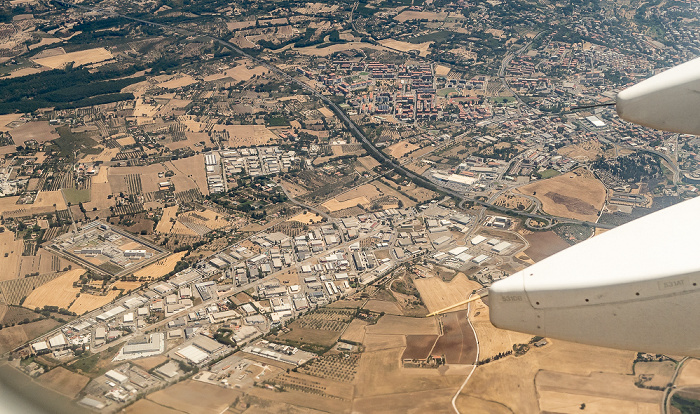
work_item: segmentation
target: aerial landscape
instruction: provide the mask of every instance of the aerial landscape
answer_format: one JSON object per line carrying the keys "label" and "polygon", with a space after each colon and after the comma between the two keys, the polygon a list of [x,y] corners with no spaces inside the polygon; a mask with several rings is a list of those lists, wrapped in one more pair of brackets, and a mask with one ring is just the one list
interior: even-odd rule
{"label": "aerial landscape", "polygon": [[176,0],[123,3],[110,0],[10,0],[0,6],[0,382],[43,412],[164,413],[579,413],[700,413],[700,359],[609,349],[499,329],[490,323],[488,297],[433,316],[428,315],[485,292],[492,284],[568,248],[631,221],[697,196],[700,185],[700,138],[655,130],[621,120],[613,107],[617,92],[700,54],[700,3],[689,0],[365,0],[336,2]]}

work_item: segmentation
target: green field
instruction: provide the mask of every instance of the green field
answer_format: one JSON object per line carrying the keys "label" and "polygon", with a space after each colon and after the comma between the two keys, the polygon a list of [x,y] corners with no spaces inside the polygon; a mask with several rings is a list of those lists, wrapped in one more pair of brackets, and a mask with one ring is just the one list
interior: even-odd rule
{"label": "green field", "polygon": [[554,177],[560,175],[560,172],[556,170],[552,169],[548,169],[539,173],[542,179],[546,179]]}
{"label": "green field", "polygon": [[453,93],[458,91],[454,88],[445,88],[437,91],[437,93],[439,96],[446,97],[448,94]]}
{"label": "green field", "polygon": [[62,190],[67,202],[72,205],[76,205],[80,203],[83,203],[91,201],[91,189],[82,189],[80,190],[72,188],[66,188]]}

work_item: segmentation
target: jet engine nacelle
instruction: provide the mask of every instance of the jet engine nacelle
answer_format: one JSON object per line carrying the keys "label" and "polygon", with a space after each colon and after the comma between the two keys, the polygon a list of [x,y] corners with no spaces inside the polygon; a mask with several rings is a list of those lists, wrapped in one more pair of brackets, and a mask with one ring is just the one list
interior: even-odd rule
{"label": "jet engine nacelle", "polygon": [[700,117],[697,112],[700,105],[700,57],[670,69],[641,82],[619,93],[616,100],[616,108],[619,115],[622,119],[652,128],[673,132],[700,135]]}
{"label": "jet engine nacelle", "polygon": [[505,329],[599,346],[655,353],[700,357],[700,197],[667,208],[621,226],[578,244],[545,259],[503,280],[494,283],[489,290],[490,319],[495,326]]}

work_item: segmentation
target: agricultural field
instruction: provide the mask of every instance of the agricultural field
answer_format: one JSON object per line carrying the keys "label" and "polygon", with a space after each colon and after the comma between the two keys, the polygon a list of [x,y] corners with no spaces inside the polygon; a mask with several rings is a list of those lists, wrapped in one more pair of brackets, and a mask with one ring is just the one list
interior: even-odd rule
{"label": "agricultural field", "polygon": [[372,199],[379,197],[381,194],[375,185],[371,184],[366,184],[346,192],[329,200],[322,204],[322,206],[333,212],[357,206],[359,204],[363,206],[369,205]]}
{"label": "agricultural field", "polygon": [[541,260],[567,248],[570,245],[551,230],[546,232],[535,232],[524,235],[530,246],[523,252],[536,262]]}
{"label": "agricultural field", "polygon": [[341,353],[337,354],[324,355],[314,359],[309,363],[306,364],[298,371],[311,376],[349,383],[353,381],[357,372],[358,367],[361,355],[356,353],[348,354]]}
{"label": "agricultural field", "polygon": [[32,121],[19,126],[11,130],[12,138],[16,145],[24,145],[25,141],[34,140],[40,143],[51,141],[59,137],[59,135],[53,126],[49,125],[48,121]]}
{"label": "agricultural field", "polygon": [[409,142],[405,140],[404,141],[400,141],[386,148],[386,152],[390,155],[398,159],[399,159],[416,150],[420,148],[418,145]]}
{"label": "agricultural field", "polygon": [[[193,189],[198,189],[201,194],[205,195],[209,195],[208,185],[206,179],[206,174],[204,166],[204,154],[198,154],[191,157],[178,159],[173,161],[170,161],[165,164],[169,169],[174,171],[177,174],[169,179],[174,185],[177,192]],[[153,180],[159,180],[156,174]]]}
{"label": "agricultural field", "polygon": [[7,352],[28,341],[44,333],[49,331],[59,325],[59,322],[52,319],[44,319],[39,321],[10,327],[3,328],[0,332],[0,354]]}
{"label": "agricultural field", "polygon": [[518,191],[524,194],[536,196],[542,203],[542,208],[546,213],[558,216],[582,220],[595,221],[604,204],[606,196],[604,184],[592,176],[580,175],[575,171],[552,178],[535,182],[518,188]]}
{"label": "agricultural field", "polygon": [[0,281],[0,293],[4,299],[5,303],[12,305],[19,305],[21,300],[25,297],[37,287],[42,285],[61,275],[58,273],[48,273],[26,278],[18,278],[4,281]]}
{"label": "agricultural field", "polygon": [[302,186],[296,184],[289,181],[280,179],[279,182],[289,194],[293,198],[297,197],[302,196],[308,192],[308,190]]}
{"label": "agricultural field", "polygon": [[0,234],[0,266],[2,266],[3,272],[0,272],[0,280],[7,280],[19,277],[19,270],[21,257],[24,247],[23,239],[15,239],[15,234],[11,231],[5,231]]}
{"label": "agricultural field", "polygon": [[238,82],[247,81],[256,76],[265,75],[269,71],[261,66],[256,66],[250,67],[250,62],[246,60],[241,60],[236,62],[237,64],[235,67],[223,70],[221,72],[205,77],[204,81],[208,82],[213,81],[217,81],[229,78],[233,79]]}
{"label": "agricultural field", "polygon": [[[223,132],[228,139],[228,144],[231,148],[255,146],[270,145],[277,142],[279,139],[275,134],[266,127],[261,125],[222,125],[218,124],[214,126],[213,131]],[[201,169],[204,170],[204,165],[202,162]]]}
{"label": "agricultural field", "polygon": [[[73,62],[73,67],[76,67],[88,64],[102,62],[113,58],[112,54],[104,48],[97,48],[67,53],[57,54],[57,55],[34,59],[34,62],[42,66],[48,67],[52,69],[63,69],[68,63]],[[62,51],[64,49],[58,48]]]}
{"label": "agricultural field", "polygon": [[432,355],[443,355],[447,364],[472,364],[476,362],[476,352],[477,344],[475,335],[467,319],[467,311],[451,312],[441,316],[442,330],[443,333],[437,340],[432,351]]}
{"label": "agricultural field", "polygon": [[318,223],[322,221],[323,217],[315,213],[309,212],[307,211],[292,217],[287,221],[296,221],[305,224],[313,224]]}
{"label": "agricultural field", "polygon": [[375,324],[366,327],[366,334],[397,335],[435,335],[439,334],[438,325],[435,318],[417,318],[389,315],[385,315]]}
{"label": "agricultural field", "polygon": [[159,83],[158,86],[167,89],[175,89],[191,85],[198,82],[198,81],[191,76],[191,75],[179,73],[169,79]]}
{"label": "agricultural field", "polygon": [[363,342],[365,334],[365,327],[369,324],[362,320],[358,319],[354,319],[348,326],[342,334],[340,340],[359,344]]}
{"label": "agricultural field", "polygon": [[624,374],[601,372],[595,372],[585,375],[549,371],[543,370],[536,374],[535,380],[537,392],[539,399],[539,409],[546,412],[553,411],[572,412],[585,404],[586,411],[599,412],[613,412],[658,413],[661,392],[638,388],[630,378]]}
{"label": "agricultural field", "polygon": [[22,305],[30,309],[39,308],[46,306],[56,306],[60,308],[68,309],[73,302],[76,301],[76,295],[80,292],[80,288],[73,287],[73,284],[78,281],[85,272],[85,270],[80,268],[68,271],[56,278],[38,287],[31,292]]}
{"label": "agricultural field", "polygon": [[696,385],[700,384],[700,360],[690,359],[683,366],[675,383],[679,387],[683,386]]}
{"label": "agricultural field", "polygon": [[396,302],[382,300],[372,299],[365,304],[363,308],[370,310],[374,312],[383,312],[387,314],[396,315],[403,315],[403,312]]}
{"label": "agricultural field", "polygon": [[447,76],[449,73],[451,69],[451,68],[446,66],[440,65],[435,65],[435,75],[438,76]]}
{"label": "agricultural field", "polygon": [[178,409],[170,408],[163,405],[153,402],[146,398],[143,398],[130,405],[125,409],[125,413],[130,414],[147,414],[156,413],[165,414],[179,414],[184,412]]}
{"label": "agricultural field", "polygon": [[389,48],[398,50],[402,52],[407,52],[413,50],[418,50],[421,57],[427,56],[431,45],[434,42],[430,41],[421,43],[413,43],[405,42],[394,39],[386,39],[379,42],[381,45]]}
{"label": "agricultural field", "polygon": [[[617,399],[631,391],[632,398],[619,400],[615,406],[624,403],[626,408],[619,412],[628,412],[637,404],[646,402],[650,395],[656,395],[656,404],[660,399],[661,392],[644,390],[641,398],[634,388],[634,377],[630,375],[632,371],[632,363],[635,353],[587,346],[558,341],[545,347],[533,349],[523,356],[517,357],[512,356],[481,366],[476,369],[468,387],[459,396],[457,404],[461,411],[467,411],[478,408],[504,406],[511,412],[528,413],[537,413],[545,407],[552,410],[556,395],[539,395],[538,391],[551,391],[547,388],[549,382],[540,382],[540,375],[547,370],[561,375],[566,374],[556,385],[560,393],[570,396],[576,395],[579,407],[582,402],[587,406],[600,398],[608,398]],[[582,394],[580,380],[587,382],[586,387],[591,390]]]}
{"label": "agricultural field", "polygon": [[[404,369],[399,362],[403,351],[403,346],[373,351],[367,346],[367,351],[362,354],[355,383],[355,398],[353,402],[353,412],[367,413],[374,412],[445,412],[445,401],[450,401],[448,395],[454,395],[463,381],[465,377],[462,371],[456,371],[454,376],[449,368],[441,373],[436,369]],[[409,392],[412,398],[406,398]]]}
{"label": "agricultural field", "polygon": [[323,308],[315,312],[308,313],[294,321],[288,326],[291,331],[277,337],[278,340],[305,343],[313,346],[324,347],[329,347],[336,343],[341,334],[352,320],[354,318],[355,310]]}
{"label": "agricultural field", "polygon": [[120,291],[118,290],[110,290],[105,296],[82,293],[77,297],[72,305],[68,309],[69,311],[74,312],[79,315],[94,310],[111,302],[119,295]]}
{"label": "agricultural field", "polygon": [[70,371],[64,368],[59,366],[40,376],[37,381],[46,387],[69,397],[72,398],[76,397],[81,390],[86,386],[90,379],[87,377]]}
{"label": "agricultural field", "polygon": [[155,356],[143,358],[140,358],[132,361],[136,365],[137,365],[147,371],[159,366],[167,361],[168,357],[164,355],[159,355]]}
{"label": "agricultural field", "polygon": [[67,207],[61,191],[42,191],[37,194],[36,198],[32,204],[17,204],[20,196],[13,196],[0,198],[0,214],[4,217],[22,217],[41,214],[54,213],[58,210],[65,210]]}
{"label": "agricultural field", "polygon": [[[414,284],[419,291],[423,302],[431,313],[455,304],[468,298],[474,289],[480,289],[482,286],[476,282],[468,279],[463,273],[459,273],[448,284],[438,277],[420,278],[414,279]],[[467,309],[468,305],[464,305],[453,310],[460,310]]]}
{"label": "agricultural field", "polygon": [[402,191],[409,196],[415,198],[417,201],[417,203],[422,203],[431,200],[436,197],[437,193],[433,192],[433,191],[416,185],[412,183],[406,186],[402,186]]}
{"label": "agricultural field", "polygon": [[175,206],[165,207],[162,211],[162,215],[158,223],[157,223],[155,231],[158,233],[169,233],[173,227],[177,216],[177,212],[179,207],[176,204]]}
{"label": "agricultural field", "polygon": [[193,413],[221,413],[226,411],[227,407],[235,401],[241,394],[241,392],[197,381],[187,380],[178,383],[172,386],[148,395],[146,399],[151,401],[161,406],[175,409],[179,412]]}
{"label": "agricultural field", "polygon": [[414,11],[405,10],[398,14],[393,19],[402,23],[411,20],[443,21],[447,18],[448,14],[444,12],[442,13],[415,11]]}
{"label": "agricultural field", "polygon": [[[433,348],[438,337],[438,335],[406,335],[406,347],[401,357],[402,360],[412,359],[419,360],[425,359],[430,355]],[[434,352],[432,355],[436,355]]]}
{"label": "agricultural field", "polygon": [[0,324],[5,325],[13,325],[17,323],[21,322],[25,320],[33,320],[40,316],[33,311],[28,309],[17,306],[0,305]]}
{"label": "agricultural field", "polygon": [[189,252],[183,250],[182,252],[174,253],[154,263],[134,272],[133,276],[139,279],[143,278],[150,280],[157,279],[167,274],[173,270],[178,261],[182,260],[184,256]]}
{"label": "agricultural field", "polygon": [[362,157],[358,157],[357,162],[363,167],[365,171],[371,171],[376,167],[380,165],[378,161],[374,158],[370,156],[366,156]]}
{"label": "agricultural field", "polygon": [[[634,363],[634,372],[637,377],[637,380],[645,387],[654,387],[665,388],[673,376],[676,366],[676,362],[667,360],[665,361],[651,361],[649,362],[641,361]],[[696,382],[695,385],[700,384],[700,382]]]}

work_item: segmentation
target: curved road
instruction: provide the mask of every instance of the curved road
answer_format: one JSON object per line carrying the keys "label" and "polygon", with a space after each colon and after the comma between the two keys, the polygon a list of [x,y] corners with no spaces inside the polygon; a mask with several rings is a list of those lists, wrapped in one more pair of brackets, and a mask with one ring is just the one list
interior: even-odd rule
{"label": "curved road", "polygon": [[[321,101],[331,109],[361,143],[367,152],[382,164],[430,189],[436,189],[453,197],[457,200],[467,200],[488,208],[508,214],[536,219],[550,219],[555,218],[562,223],[579,224],[596,227],[607,228],[615,227],[591,222],[545,215],[527,213],[516,210],[499,207],[487,202],[469,198],[464,195],[431,181],[403,167],[400,163],[389,157],[375,147],[358,127],[338,105],[316,88],[298,80],[270,63],[257,57],[251,55],[228,41],[206,34],[195,33],[184,29],[116,13],[112,13],[112,15],[144,24],[165,29],[177,33],[188,35],[196,34],[209,39],[227,47],[235,52],[278,75],[289,82],[295,83]],[[50,0],[67,7],[74,7],[89,11],[103,11],[100,9],[67,2],[61,0]],[[524,46],[520,51],[529,46],[529,44]]]}

